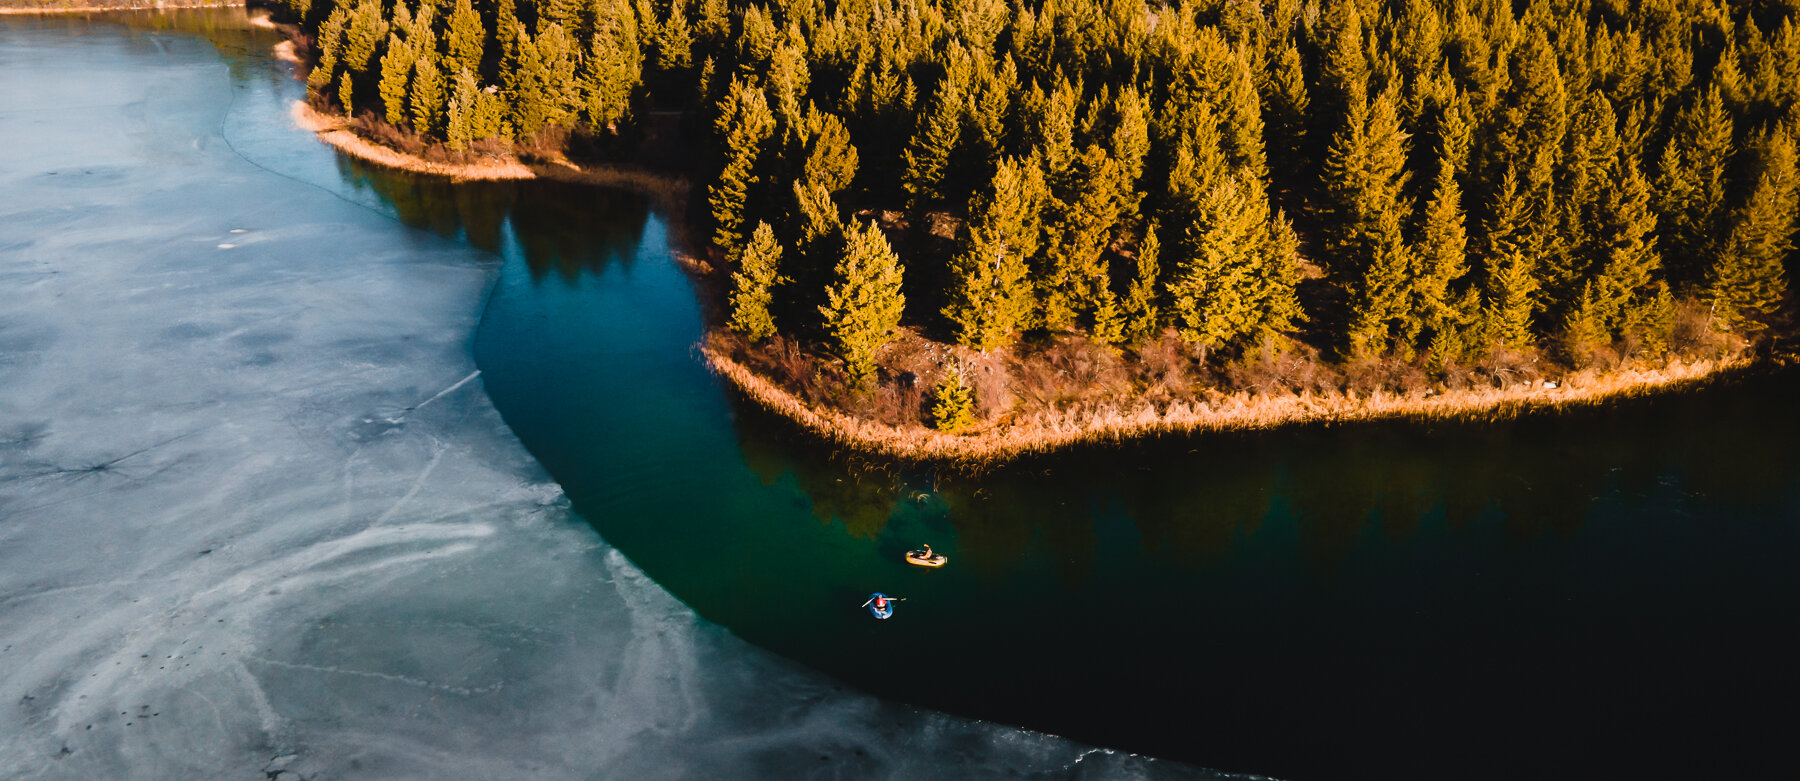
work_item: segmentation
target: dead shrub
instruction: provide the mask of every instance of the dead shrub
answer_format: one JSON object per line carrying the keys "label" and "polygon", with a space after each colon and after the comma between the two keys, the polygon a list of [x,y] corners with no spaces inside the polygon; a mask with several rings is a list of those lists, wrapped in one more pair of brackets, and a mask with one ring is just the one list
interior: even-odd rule
{"label": "dead shrub", "polygon": [[1191,395],[1192,382],[1191,373],[1192,361],[1184,345],[1172,328],[1163,332],[1160,338],[1140,347],[1137,352],[1139,381],[1146,389],[1146,395],[1174,398],[1185,398]]}
{"label": "dead shrub", "polygon": [[1447,359],[1441,362],[1437,371],[1439,382],[1448,390],[1467,390],[1473,387],[1480,378],[1471,365],[1459,359]]}
{"label": "dead shrub", "polygon": [[1538,356],[1534,350],[1503,347],[1495,347],[1475,362],[1475,370],[1495,387],[1501,389],[1538,380],[1541,376]]}
{"label": "dead shrub", "polygon": [[366,139],[409,155],[417,156],[424,151],[427,145],[425,141],[411,131],[391,125],[379,119],[372,112],[364,111],[356,114],[351,123],[356,133]]}
{"label": "dead shrub", "polygon": [[1422,391],[1429,386],[1429,377],[1416,361],[1406,360],[1392,353],[1382,356],[1351,361],[1343,367],[1344,387],[1350,391],[1364,395],[1379,391],[1398,394],[1408,394]]}
{"label": "dead shrub", "polygon": [[562,159],[564,149],[568,148],[570,133],[568,128],[551,125],[534,133],[514,138],[513,151],[522,160],[538,162],[555,162]]}
{"label": "dead shrub", "polygon": [[882,423],[892,426],[912,426],[921,424],[922,392],[917,382],[910,381],[910,377],[906,378],[895,377],[882,380],[871,394],[871,406],[874,417]]}
{"label": "dead shrub", "polygon": [[1570,367],[1575,370],[1592,369],[1610,369],[1619,367],[1624,359],[1624,354],[1612,344],[1570,344],[1565,347]]}
{"label": "dead shrub", "polygon": [[1267,398],[1292,393],[1320,393],[1333,389],[1339,378],[1320,361],[1317,350],[1306,345],[1284,344],[1273,339],[1266,339],[1260,347],[1228,365],[1225,372],[1228,382],[1235,388],[1254,392]]}
{"label": "dead shrub", "polygon": [[1129,392],[1130,378],[1118,353],[1110,347],[1095,343],[1081,336],[1062,337],[1040,352],[1020,356],[1016,363],[1014,374],[1017,378],[1021,397],[1047,408],[1062,408],[1088,397],[1116,398]]}
{"label": "dead shrub", "polygon": [[1677,354],[1694,358],[1717,359],[1735,351],[1738,346],[1731,335],[1721,333],[1714,326],[1710,310],[1702,303],[1693,299],[1683,299],[1677,303],[1668,342],[1669,349]]}
{"label": "dead shrub", "polygon": [[965,359],[963,364],[965,380],[973,392],[977,417],[985,420],[994,418],[1012,409],[1017,401],[1012,390],[1013,383],[1005,353],[1000,352],[985,356],[978,354]]}

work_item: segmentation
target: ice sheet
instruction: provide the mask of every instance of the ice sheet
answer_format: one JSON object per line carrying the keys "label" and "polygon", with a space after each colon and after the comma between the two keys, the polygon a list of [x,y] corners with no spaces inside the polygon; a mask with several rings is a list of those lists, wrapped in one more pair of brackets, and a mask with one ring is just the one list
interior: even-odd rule
{"label": "ice sheet", "polygon": [[[327,167],[292,159],[311,139],[266,112],[284,88],[239,99],[215,50],[195,37],[97,28],[82,37],[8,21],[0,31],[0,486],[0,778],[724,778],[1167,777],[1210,774],[1010,728],[933,714],[867,697],[757,649],[696,618],[569,513],[559,490],[514,439],[485,397],[468,345],[495,261],[458,245],[415,232],[306,180]],[[233,142],[259,149],[246,161],[219,132],[250,124]]]}

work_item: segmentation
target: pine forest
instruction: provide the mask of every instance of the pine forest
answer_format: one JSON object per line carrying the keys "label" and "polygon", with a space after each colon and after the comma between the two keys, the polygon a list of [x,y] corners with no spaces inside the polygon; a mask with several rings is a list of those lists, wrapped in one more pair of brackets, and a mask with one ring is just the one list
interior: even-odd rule
{"label": "pine forest", "polygon": [[1794,308],[1788,285],[1800,213],[1795,141],[1800,129],[1800,3],[1793,0],[1275,0],[1193,0],[1171,5],[1114,0],[286,0],[315,62],[308,80],[314,104],[453,160],[503,154],[630,164],[657,128],[675,127],[695,196],[688,203],[690,243],[711,273],[712,347],[800,398],[890,424],[966,432],[1034,410],[1187,402],[1214,394],[1443,393],[1754,351],[1788,332]]}

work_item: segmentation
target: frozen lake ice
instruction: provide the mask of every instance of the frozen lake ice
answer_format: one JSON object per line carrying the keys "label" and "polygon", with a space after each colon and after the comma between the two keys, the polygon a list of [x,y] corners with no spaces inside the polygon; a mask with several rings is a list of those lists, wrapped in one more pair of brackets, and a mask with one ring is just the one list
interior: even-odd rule
{"label": "frozen lake ice", "polygon": [[337,180],[332,152],[290,124],[284,108],[300,91],[269,58],[227,60],[203,36],[96,21],[44,21],[0,20],[0,778],[635,778],[1208,777],[1208,772],[877,700],[752,646],[694,616],[570,513],[560,490],[516,441],[486,398],[469,342],[497,265],[489,255],[401,226]]}

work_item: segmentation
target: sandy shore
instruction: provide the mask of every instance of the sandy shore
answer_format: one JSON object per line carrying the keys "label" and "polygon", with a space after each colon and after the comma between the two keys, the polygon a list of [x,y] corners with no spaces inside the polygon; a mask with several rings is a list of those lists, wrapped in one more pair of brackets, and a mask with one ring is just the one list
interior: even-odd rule
{"label": "sandy shore", "polygon": [[190,2],[124,2],[78,5],[57,5],[50,2],[10,5],[0,5],[0,15],[91,13],[116,11],[163,10],[239,7],[244,5],[243,0],[218,0],[211,2],[197,0]]}
{"label": "sandy shore", "polygon": [[795,422],[809,432],[840,445],[906,460],[940,462],[973,466],[1084,443],[1120,442],[1165,434],[1272,428],[1285,425],[1394,419],[1501,420],[1534,410],[1594,404],[1695,383],[1725,370],[1748,365],[1748,359],[1673,361],[1664,367],[1570,374],[1553,386],[1535,382],[1506,387],[1401,395],[1381,392],[1365,395],[1346,393],[1288,395],[1269,397],[1243,392],[1216,395],[1212,400],[1173,404],[1162,410],[1143,404],[1026,413],[1007,423],[988,425],[969,434],[954,435],[918,426],[896,427],[861,418],[833,409],[816,407],[726,355],[703,345],[700,349],[709,367],[760,405]]}
{"label": "sandy shore", "polygon": [[638,191],[665,198],[684,198],[690,186],[685,178],[644,171],[594,166],[583,167],[568,162],[528,164],[512,156],[489,158],[473,163],[454,163],[430,161],[371,141],[353,132],[344,118],[325,114],[300,101],[296,101],[289,112],[300,127],[317,133],[321,139],[347,154],[386,167],[448,178],[454,181],[474,181],[544,179]]}

